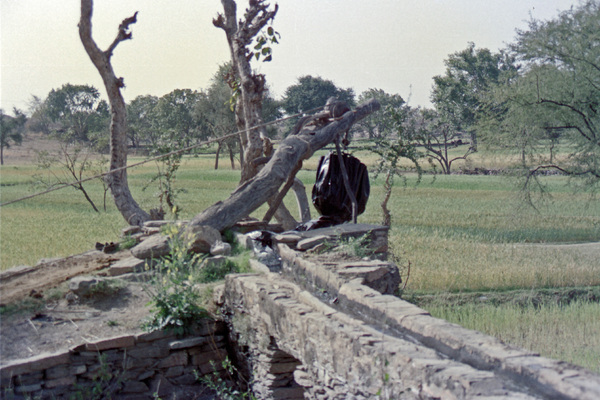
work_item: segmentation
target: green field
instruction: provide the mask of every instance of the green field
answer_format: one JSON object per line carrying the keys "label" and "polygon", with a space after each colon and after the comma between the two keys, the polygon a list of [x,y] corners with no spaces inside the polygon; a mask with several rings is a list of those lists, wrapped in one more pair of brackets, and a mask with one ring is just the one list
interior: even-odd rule
{"label": "green field", "polygon": [[[416,176],[408,175],[408,185],[396,184],[389,206],[393,217],[389,240],[391,251],[406,276],[410,263],[410,274],[403,297],[418,301],[426,295],[441,299],[450,294],[460,296],[475,292],[483,293],[488,297],[525,290],[534,292],[551,288],[596,288],[600,286],[600,252],[597,246],[580,245],[600,241],[600,203],[585,194],[572,194],[564,177],[546,177],[552,197],[536,209],[523,205],[514,189],[514,183],[507,177],[462,175],[438,176],[425,175],[420,185],[415,186]],[[587,298],[564,305],[546,301],[531,307],[502,302],[495,304],[423,303],[433,314],[497,336],[506,341],[555,357],[576,363],[600,372],[600,331],[596,321],[600,320],[600,303]],[[93,249],[96,242],[117,241],[125,223],[108,196],[106,211],[95,213],[80,193],[70,187],[52,193],[0,208],[0,267],[4,269],[23,264],[33,265],[41,258],[60,257]],[[237,184],[240,171],[228,169],[228,162],[221,161],[222,170],[213,170],[213,155],[185,158],[177,177],[177,187],[185,190],[177,198],[182,211],[180,217],[186,220],[213,203],[227,197]],[[1,201],[6,202],[43,189],[32,185],[32,176],[40,171],[31,166],[4,165],[1,169]],[[156,172],[156,165],[151,163],[129,171],[129,184],[134,196],[145,210],[157,206],[156,185],[141,190]],[[372,179],[370,203],[358,222],[381,223],[382,178]],[[317,157],[312,157],[299,174],[310,193],[314,179]],[[98,206],[102,206],[102,184],[93,180],[85,185]],[[474,160],[484,160],[487,167],[503,165],[491,157],[484,158],[479,152]],[[294,199],[289,195],[286,202],[293,214],[297,214]],[[376,159],[364,153],[361,158],[371,165]],[[267,211],[264,206],[253,215],[260,218]],[[564,350],[565,344],[572,344],[571,349]]]}

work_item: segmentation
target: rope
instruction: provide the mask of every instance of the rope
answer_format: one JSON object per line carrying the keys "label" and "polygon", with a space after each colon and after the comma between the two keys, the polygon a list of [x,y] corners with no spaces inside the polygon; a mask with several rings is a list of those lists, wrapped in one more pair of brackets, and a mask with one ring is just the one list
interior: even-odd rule
{"label": "rope", "polygon": [[[246,129],[240,130],[218,138],[211,139],[177,150],[172,151],[168,153],[163,154],[129,165],[111,170],[107,172],[69,183],[62,184],[41,192],[36,193],[3,203],[0,203],[0,207],[12,204],[36,197],[79,184],[106,176],[124,170],[142,165],[154,161],[174,155],[187,152],[195,148],[203,146],[230,138],[246,132],[271,125],[290,119],[303,115],[305,113],[298,113],[293,115],[268,122]],[[311,113],[324,108],[322,107],[319,107],[306,111],[306,113]]]}

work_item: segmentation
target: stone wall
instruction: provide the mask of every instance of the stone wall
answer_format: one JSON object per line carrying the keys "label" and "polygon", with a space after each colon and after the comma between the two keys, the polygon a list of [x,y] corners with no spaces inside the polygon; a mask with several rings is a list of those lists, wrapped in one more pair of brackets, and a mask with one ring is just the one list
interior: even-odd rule
{"label": "stone wall", "polygon": [[283,264],[282,272],[270,272],[266,267],[263,274],[228,275],[222,297],[223,313],[231,327],[231,339],[254,382],[253,390],[262,399],[293,398],[328,399],[454,399],[477,398],[512,399],[600,399],[600,376],[580,367],[542,357],[529,351],[509,346],[494,338],[432,317],[428,312],[392,295],[389,287],[398,283],[397,270],[393,264],[374,260],[356,259],[352,261],[330,255],[324,261],[317,256],[303,252],[304,240],[282,238],[276,245]]}
{"label": "stone wall", "polygon": [[153,399],[155,395],[163,397],[179,394],[179,398],[186,398],[186,392],[199,396],[203,389],[196,377],[195,370],[201,376],[222,370],[221,362],[227,355],[225,325],[221,322],[207,320],[200,323],[191,334],[179,339],[170,331],[161,331],[116,337],[79,345],[66,351],[52,354],[41,354],[32,358],[17,360],[0,367],[2,398],[33,398],[52,399],[71,398],[78,393],[82,398],[105,398],[110,392],[112,399]]}

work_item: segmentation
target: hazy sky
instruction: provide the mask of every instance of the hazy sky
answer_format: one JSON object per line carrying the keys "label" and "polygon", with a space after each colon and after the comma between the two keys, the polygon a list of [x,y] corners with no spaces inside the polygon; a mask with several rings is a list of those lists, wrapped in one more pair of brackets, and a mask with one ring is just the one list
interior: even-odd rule
{"label": "hazy sky", "polygon": [[[514,40],[516,28],[526,28],[529,18],[549,19],[576,4],[578,0],[278,0],[279,10],[273,26],[281,35],[280,44],[274,47],[273,62],[254,64],[264,75],[277,98],[302,75],[311,75],[329,79],[342,88],[352,87],[357,95],[369,88],[380,88],[389,93],[398,93],[406,99],[412,91],[411,105],[428,105],[433,76],[445,73],[444,60],[449,54],[466,48],[469,42],[496,51]],[[119,22],[139,11],[138,22],[132,25],[133,40],[122,42],[117,48],[112,59],[116,75],[124,77],[126,88],[123,93],[127,103],[139,95],[151,94],[161,96],[178,88],[205,89],[218,66],[230,58],[224,32],[212,26],[212,20],[222,8],[219,0],[96,0],[93,21],[93,36],[101,49],[106,49],[116,35]],[[25,110],[32,94],[45,98],[50,90],[66,83],[93,85],[105,93],[100,77],[84,50],[78,36],[79,0],[0,0],[1,32],[1,86],[0,106],[8,113],[14,105]],[[238,15],[247,7],[247,1],[238,0]]]}

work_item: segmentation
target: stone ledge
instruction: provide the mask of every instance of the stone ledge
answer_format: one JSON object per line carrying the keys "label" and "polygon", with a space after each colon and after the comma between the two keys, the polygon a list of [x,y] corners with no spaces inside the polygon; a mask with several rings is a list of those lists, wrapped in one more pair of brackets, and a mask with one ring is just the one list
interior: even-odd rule
{"label": "stone ledge", "polygon": [[[364,277],[353,279],[337,269],[331,268],[327,265],[319,265],[302,258],[301,254],[280,243],[278,250],[284,264],[284,271],[288,271],[305,288],[315,293],[326,292],[327,296],[319,295],[320,299],[335,304],[335,310],[342,310],[354,316],[359,316],[366,322],[394,332],[400,337],[410,337],[456,361],[481,370],[494,371],[500,375],[508,377],[516,384],[523,384],[542,397],[550,397],[593,400],[600,398],[600,376],[580,367],[548,359],[531,352],[504,344],[500,340],[476,331],[470,330],[443,320],[431,317],[427,311],[396,297],[383,294],[364,284]],[[340,315],[339,311],[330,311],[329,316]]]}
{"label": "stone ledge", "polygon": [[122,391],[124,397],[129,399],[131,393],[138,393],[145,398],[151,398],[152,393],[144,381],[160,375],[164,385],[178,391],[177,386],[194,384],[196,388],[200,387],[191,371],[196,368],[192,362],[209,364],[212,359],[218,366],[226,355],[225,325],[221,322],[207,320],[198,325],[190,336],[178,338],[171,332],[158,331],[133,335],[126,335],[80,344],[60,353],[44,354],[11,362],[0,366],[0,393],[9,393],[25,394],[33,398],[52,398],[70,393],[73,389],[73,385],[90,385],[99,372],[102,363],[116,374],[121,374],[128,385]]}

